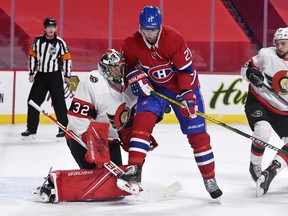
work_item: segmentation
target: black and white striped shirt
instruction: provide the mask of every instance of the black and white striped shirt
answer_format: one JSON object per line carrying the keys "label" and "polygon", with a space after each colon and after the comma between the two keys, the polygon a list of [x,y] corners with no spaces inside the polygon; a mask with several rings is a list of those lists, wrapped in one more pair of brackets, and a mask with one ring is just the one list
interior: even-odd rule
{"label": "black and white striped shirt", "polygon": [[65,77],[70,77],[72,65],[71,56],[65,41],[56,35],[53,39],[50,40],[46,39],[45,35],[42,35],[35,38],[31,47],[29,51],[29,67],[30,75],[33,75],[35,71],[40,72],[47,73],[57,71],[63,71]]}

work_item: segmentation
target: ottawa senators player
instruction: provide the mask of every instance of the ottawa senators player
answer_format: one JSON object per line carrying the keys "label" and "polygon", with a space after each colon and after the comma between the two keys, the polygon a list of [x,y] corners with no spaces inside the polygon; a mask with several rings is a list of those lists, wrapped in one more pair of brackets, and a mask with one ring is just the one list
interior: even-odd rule
{"label": "ottawa senators player", "polygon": [[[66,134],[67,143],[74,158],[81,170],[66,170],[50,172],[47,179],[49,184],[44,184],[31,193],[42,202],[81,201],[110,199],[128,195],[129,194],[116,187],[116,177],[107,170],[99,165],[98,161],[91,161],[89,149],[92,134],[91,131],[102,130],[101,136],[107,132],[108,136],[104,137],[107,141],[109,145],[110,159],[118,166],[122,165],[120,146],[126,151],[128,151],[130,139],[132,131],[132,124],[134,116],[133,110],[136,103],[136,96],[134,96],[130,88],[126,88],[123,81],[125,61],[121,54],[113,49],[109,49],[102,57],[98,65],[98,70],[94,70],[90,72],[86,80],[80,81],[68,112],[68,116],[69,122],[67,128],[79,137],[87,144],[87,149]],[[158,145],[151,135],[151,150]],[[108,124],[107,129],[103,128],[103,124]],[[98,145],[94,141],[93,145]]]}
{"label": "ottawa senators player", "polygon": [[[120,151],[120,144],[123,144],[124,149],[128,149],[129,141],[130,137],[123,133],[127,132],[127,128],[131,129],[131,122],[133,118],[133,107],[136,102],[136,98],[131,91],[130,88],[125,88],[123,80],[125,62],[120,53],[112,49],[107,51],[102,57],[98,65],[98,70],[93,70],[88,76],[85,81],[79,83],[78,87],[68,112],[68,117],[69,123],[67,128],[72,131],[86,143],[87,143],[87,132],[90,122],[110,123],[108,134],[108,138],[111,161],[118,165],[122,165],[122,161]],[[80,145],[74,140],[66,136],[68,145],[74,158],[81,169],[86,169],[95,168],[95,163],[88,163],[85,159],[86,149]],[[122,132],[122,143],[118,139]],[[129,125],[127,124],[130,119]]]}
{"label": "ottawa senators player", "polygon": [[[268,142],[270,138],[273,129],[284,142],[283,150],[288,152],[288,108],[287,104],[288,96],[288,33],[288,27],[284,28],[280,28],[275,32],[273,42],[275,46],[261,49],[257,55],[251,58],[241,70],[242,75],[246,80],[250,81],[249,90],[245,107],[245,111],[249,124],[254,136],[263,141]],[[270,183],[276,175],[285,168],[287,167],[288,162],[288,158],[285,154],[278,152],[267,169],[262,172],[261,166],[265,148],[256,142],[253,142],[251,147],[249,171],[253,179],[257,184],[257,196],[260,197],[268,191]],[[281,95],[281,98],[277,97],[277,94]]]}

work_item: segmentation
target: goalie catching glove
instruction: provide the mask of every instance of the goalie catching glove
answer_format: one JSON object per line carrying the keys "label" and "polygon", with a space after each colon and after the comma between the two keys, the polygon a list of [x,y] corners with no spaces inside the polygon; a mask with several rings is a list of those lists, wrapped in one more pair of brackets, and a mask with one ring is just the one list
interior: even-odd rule
{"label": "goalie catching glove", "polygon": [[151,91],[153,91],[153,87],[150,82],[150,81],[147,77],[147,75],[142,71],[137,70],[130,72],[126,77],[128,81],[128,82],[131,86],[132,91],[134,95],[139,96],[147,96],[151,95]]}
{"label": "goalie catching glove", "polygon": [[192,90],[188,90],[176,96],[176,99],[184,105],[186,107],[181,107],[180,110],[181,115],[185,116],[186,117],[192,118],[192,119],[197,117],[196,112],[197,110],[198,112],[198,107],[197,103],[196,96],[193,92]]}
{"label": "goalie catching glove", "polygon": [[249,81],[254,85],[257,87],[261,87],[263,83],[264,79],[264,77],[262,73],[258,70],[248,67],[246,71],[246,76]]}

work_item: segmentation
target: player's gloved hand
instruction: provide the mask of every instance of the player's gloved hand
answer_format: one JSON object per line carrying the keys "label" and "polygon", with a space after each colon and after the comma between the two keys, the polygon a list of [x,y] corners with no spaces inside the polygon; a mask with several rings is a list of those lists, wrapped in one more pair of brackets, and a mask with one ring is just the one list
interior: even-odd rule
{"label": "player's gloved hand", "polygon": [[264,77],[262,73],[258,70],[248,67],[246,71],[246,76],[249,81],[254,85],[257,87],[261,87],[263,83],[264,79]]}
{"label": "player's gloved hand", "polygon": [[185,116],[186,117],[193,118],[197,117],[196,112],[197,110],[198,112],[198,107],[197,103],[196,96],[193,92],[192,90],[188,90],[183,93],[176,96],[176,99],[184,105],[186,107],[182,107],[180,110],[181,115]]}
{"label": "player's gloved hand", "polygon": [[134,95],[139,96],[147,96],[151,95],[151,91],[153,91],[153,87],[150,82],[145,73],[145,72],[137,70],[130,72],[126,77],[128,81],[128,82],[131,86],[132,91]]}

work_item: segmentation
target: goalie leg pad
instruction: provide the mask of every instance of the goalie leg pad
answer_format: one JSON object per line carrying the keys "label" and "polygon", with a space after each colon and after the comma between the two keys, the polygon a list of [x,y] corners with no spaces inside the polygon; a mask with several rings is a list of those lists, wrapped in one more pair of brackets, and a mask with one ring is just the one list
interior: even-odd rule
{"label": "goalie leg pad", "polygon": [[[49,173],[49,180],[53,183],[55,196],[54,203],[61,202],[87,201],[105,201],[130,195],[132,195],[128,193],[119,189],[116,184],[117,181],[115,176],[108,171],[108,170],[104,168],[98,169],[74,170],[59,170],[53,171]],[[123,165],[121,169],[126,169]]]}

